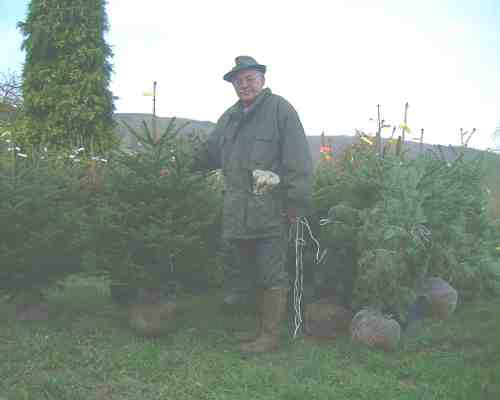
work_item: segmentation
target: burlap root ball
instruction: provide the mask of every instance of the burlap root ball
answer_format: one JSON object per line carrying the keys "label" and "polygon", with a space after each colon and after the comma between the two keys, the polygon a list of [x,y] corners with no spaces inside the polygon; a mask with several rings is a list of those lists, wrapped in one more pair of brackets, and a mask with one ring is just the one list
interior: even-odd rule
{"label": "burlap root ball", "polygon": [[305,319],[304,324],[305,331],[309,336],[322,337],[335,337],[344,334],[348,334],[352,315],[350,311],[338,304],[335,298],[329,297],[314,302],[310,304],[306,305],[304,315]]}
{"label": "burlap root ball", "polygon": [[371,309],[363,309],[354,316],[351,322],[350,333],[351,331],[351,340],[355,343],[366,345],[370,347],[379,348],[388,351],[394,350],[400,341],[401,331],[400,324],[389,316],[384,315],[379,311]]}
{"label": "burlap root ball", "polygon": [[458,300],[458,292],[444,280],[438,277],[430,277],[424,283],[420,295],[426,298],[426,315],[432,318],[441,319],[446,319],[453,313],[456,308]]}
{"label": "burlap root ball", "polygon": [[129,309],[129,325],[138,335],[151,338],[160,336],[171,332],[175,327],[175,320],[176,304],[173,302],[159,302],[157,303],[140,303],[132,304]]}

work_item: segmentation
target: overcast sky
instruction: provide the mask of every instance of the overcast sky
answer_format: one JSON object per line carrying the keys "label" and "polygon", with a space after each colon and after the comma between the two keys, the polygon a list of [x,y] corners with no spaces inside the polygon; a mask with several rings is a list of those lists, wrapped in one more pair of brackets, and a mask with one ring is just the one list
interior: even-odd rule
{"label": "overcast sky", "polygon": [[[430,143],[459,144],[459,128],[479,130],[469,145],[479,148],[493,147],[492,134],[500,120],[500,0],[368,0],[330,1],[256,0],[245,2],[218,0],[207,1],[109,0],[107,8],[111,27],[107,37],[114,50],[112,91],[120,98],[116,104],[118,112],[151,112],[151,99],[141,95],[151,89],[153,80],[158,81],[157,115],[215,121],[236,99],[231,85],[222,80],[222,75],[232,67],[236,56],[249,54],[268,67],[267,84],[272,90],[288,99],[297,109],[308,134],[352,134],[356,128],[371,131],[375,130],[376,105],[381,104],[383,117],[392,125],[402,122],[405,101],[409,103],[408,124],[416,137],[421,128],[425,128],[425,141]],[[24,55],[20,52],[21,36],[14,25],[25,18],[28,0],[0,0],[0,72],[8,69],[20,71]]]}

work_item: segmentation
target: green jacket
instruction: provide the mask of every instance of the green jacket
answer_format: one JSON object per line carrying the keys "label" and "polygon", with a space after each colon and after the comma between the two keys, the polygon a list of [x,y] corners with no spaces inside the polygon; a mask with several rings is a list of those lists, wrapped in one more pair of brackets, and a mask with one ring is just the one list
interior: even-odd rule
{"label": "green jacket", "polygon": [[[284,234],[286,227],[286,212],[288,208],[293,208],[299,217],[310,214],[311,205],[313,169],[311,155],[301,122],[294,108],[283,98],[274,94],[268,89],[264,89],[257,97],[249,110],[244,113],[241,103],[237,102],[222,115],[213,131],[195,159],[195,168],[209,170],[222,168],[225,185],[222,234],[224,238],[231,239],[259,238]],[[280,184],[267,193],[257,195],[252,193],[252,171],[256,169],[273,171],[280,176]]]}

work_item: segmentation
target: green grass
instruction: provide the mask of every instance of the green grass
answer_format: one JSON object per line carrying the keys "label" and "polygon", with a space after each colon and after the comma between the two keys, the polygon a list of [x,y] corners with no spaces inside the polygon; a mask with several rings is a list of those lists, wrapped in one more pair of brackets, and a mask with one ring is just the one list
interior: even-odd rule
{"label": "green grass", "polygon": [[105,282],[76,279],[67,282],[65,290],[50,293],[51,318],[49,322],[15,322],[5,304],[0,309],[0,399],[64,400],[117,399],[124,400],[175,399],[248,400],[271,399],[295,400],[334,399],[422,399],[500,400],[500,302],[479,303],[459,308],[450,320],[439,322],[425,321],[419,330],[403,341],[399,350],[390,354],[352,345],[347,338],[319,343],[308,339],[286,340],[281,352],[243,359],[238,351],[238,345],[228,332],[251,324],[250,316],[222,314],[219,310],[220,298],[217,294],[187,297],[182,301],[182,311],[174,334],[160,339],[150,340],[135,337],[127,327],[125,310],[111,304]]}

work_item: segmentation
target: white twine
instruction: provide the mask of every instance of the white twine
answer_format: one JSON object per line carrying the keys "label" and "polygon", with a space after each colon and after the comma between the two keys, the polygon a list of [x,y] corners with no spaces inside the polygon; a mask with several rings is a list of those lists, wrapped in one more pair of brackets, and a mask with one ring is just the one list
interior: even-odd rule
{"label": "white twine", "polygon": [[293,299],[294,316],[293,321],[293,338],[296,338],[303,324],[302,315],[302,310],[301,306],[303,294],[303,250],[306,244],[304,234],[307,233],[309,237],[314,243],[316,247],[315,262],[317,264],[321,263],[326,254],[326,248],[322,253],[321,251],[319,241],[314,237],[308,221],[305,217],[300,217],[296,219],[295,228],[295,275]]}
{"label": "white twine", "polygon": [[301,304],[303,292],[303,250],[304,244],[303,233],[303,227],[300,218],[297,217],[295,229],[295,275],[293,299],[294,315],[294,326],[293,337],[296,338],[303,321],[302,320]]}

